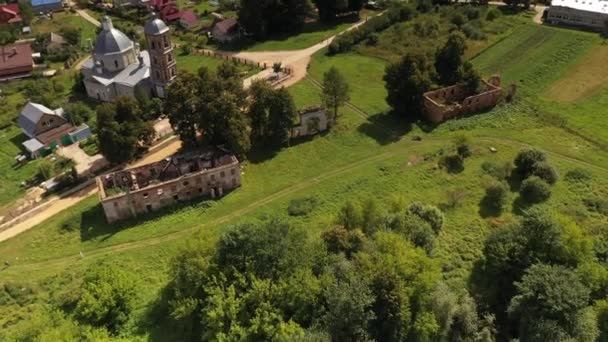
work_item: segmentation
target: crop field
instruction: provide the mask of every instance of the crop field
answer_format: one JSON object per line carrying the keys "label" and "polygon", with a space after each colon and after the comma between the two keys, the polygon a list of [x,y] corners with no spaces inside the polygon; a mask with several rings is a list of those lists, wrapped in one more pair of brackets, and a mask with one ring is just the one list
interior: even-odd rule
{"label": "crop field", "polygon": [[[503,215],[494,217],[482,202],[483,190],[492,178],[484,169],[488,164],[501,165],[512,160],[520,149],[536,146],[546,151],[550,162],[559,171],[560,179],[552,188],[552,197],[542,205],[552,209],[564,220],[588,228],[608,223],[608,217],[585,206],[585,200],[608,197],[608,152],[581,134],[574,134],[542,116],[545,111],[565,117],[569,123],[588,132],[599,129],[590,124],[606,110],[608,94],[601,84],[585,85],[579,73],[590,75],[599,67],[583,64],[601,43],[595,34],[518,23],[507,28],[511,33],[499,38],[480,48],[473,62],[485,76],[500,72],[505,84],[516,83],[520,92],[514,102],[502,104],[490,112],[449,121],[437,127],[403,124],[404,120],[387,114],[386,92],[382,78],[386,61],[353,52],[330,57],[322,51],[313,57],[308,78],[289,88],[298,108],[319,103],[318,82],[333,65],[342,72],[352,88],[351,102],[358,110],[347,107],[341,108],[337,125],[330,132],[300,141],[278,152],[254,151],[243,167],[243,186],[217,201],[204,201],[188,204],[114,225],[107,225],[96,195],[11,240],[0,243],[0,255],[11,265],[0,269],[2,282],[24,289],[20,304],[0,306],[0,326],[28,317],[28,308],[41,302],[59,303],[74,294],[85,268],[99,261],[114,263],[139,276],[138,305],[126,328],[127,333],[158,341],[171,339],[167,332],[150,325],[157,299],[167,282],[169,266],[175,253],[190,241],[198,239],[212,243],[227,226],[240,222],[278,217],[305,228],[315,237],[334,224],[338,210],[345,202],[376,198],[384,208],[419,201],[440,207],[445,212],[445,223],[432,254],[440,261],[446,282],[460,288],[465,285],[474,261],[480,257],[484,239],[493,231],[510,222],[527,207],[512,186]],[[438,166],[439,158],[452,150],[454,137],[466,135],[471,143],[473,153],[461,173],[449,173]],[[287,208],[293,199],[315,198],[313,210],[305,216],[289,216]],[[548,91],[560,84],[573,87],[589,94],[578,97],[574,103]],[[178,62],[194,71],[199,67],[198,55],[178,56]],[[590,175],[588,179],[575,183],[566,176],[575,169]],[[450,203],[451,194],[459,194],[457,203]]]}
{"label": "crop field", "polygon": [[548,123],[557,124],[572,129],[591,140],[605,146],[608,141],[608,123],[605,119],[605,107],[608,102],[608,94],[604,85],[608,76],[602,62],[607,50],[602,40],[595,34],[571,30],[529,24],[516,30],[509,36],[475,58],[473,62],[483,74],[488,75],[496,73],[501,74],[504,84],[516,83],[519,92],[524,94],[525,99],[535,107],[540,119]]}

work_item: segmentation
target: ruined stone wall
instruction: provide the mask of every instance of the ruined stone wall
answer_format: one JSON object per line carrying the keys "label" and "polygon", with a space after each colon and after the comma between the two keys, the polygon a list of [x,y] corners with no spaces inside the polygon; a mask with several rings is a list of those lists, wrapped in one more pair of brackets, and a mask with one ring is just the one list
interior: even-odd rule
{"label": "ruined stone wall", "polygon": [[195,173],[187,174],[178,178],[165,182],[150,185],[141,189],[104,198],[106,195],[103,189],[102,179],[98,178],[98,185],[101,191],[102,203],[107,220],[111,223],[138,215],[158,210],[164,207],[172,205],[181,201],[185,201],[200,197],[209,197],[213,198],[220,197],[226,192],[241,186],[239,162],[231,164],[212,169],[205,170]]}
{"label": "ruined stone wall", "polygon": [[500,78],[494,75],[488,82],[482,81],[485,88],[481,93],[466,97],[466,89],[464,85],[456,85],[425,93],[423,99],[423,110],[425,118],[432,123],[439,123],[452,118],[493,108],[500,101],[502,94],[502,89],[500,86]]}

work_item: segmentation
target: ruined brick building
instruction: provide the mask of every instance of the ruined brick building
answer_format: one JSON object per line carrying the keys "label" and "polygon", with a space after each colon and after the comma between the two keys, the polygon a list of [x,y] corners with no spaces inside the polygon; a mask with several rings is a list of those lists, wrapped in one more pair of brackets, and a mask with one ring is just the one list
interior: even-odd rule
{"label": "ruined brick building", "polygon": [[459,84],[428,92],[423,95],[423,103],[424,115],[427,120],[433,123],[439,123],[458,116],[490,109],[494,107],[500,101],[502,94],[501,81],[499,76],[493,76],[487,81],[482,81],[481,87],[481,91],[471,95],[467,90],[465,84]]}
{"label": "ruined brick building", "polygon": [[241,186],[240,171],[240,163],[235,156],[219,149],[210,151],[191,153],[175,156],[158,162],[99,176],[97,182],[101,202],[107,219],[110,223],[148,213],[179,202],[201,197],[217,198],[222,196],[228,191]]}

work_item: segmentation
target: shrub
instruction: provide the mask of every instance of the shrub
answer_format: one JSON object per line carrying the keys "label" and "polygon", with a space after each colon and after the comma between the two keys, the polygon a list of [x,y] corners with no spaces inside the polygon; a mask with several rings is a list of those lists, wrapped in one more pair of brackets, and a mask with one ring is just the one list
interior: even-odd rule
{"label": "shrub", "polygon": [[474,40],[482,40],[486,39],[486,34],[478,28],[471,24],[472,23],[468,23],[464,25],[463,24],[462,29],[463,33],[467,36],[467,38]]}
{"label": "shrub", "polygon": [[442,228],[444,220],[444,216],[442,211],[436,207],[431,205],[424,205],[419,202],[414,202],[409,206],[408,211],[411,213],[416,215],[421,218],[430,225],[434,232],[438,234]]}
{"label": "shrub", "polygon": [[484,172],[500,181],[508,178],[512,171],[512,164],[509,162],[505,162],[502,166],[491,162],[486,161],[480,166]]}
{"label": "shrub", "polygon": [[458,173],[463,171],[464,169],[464,161],[462,157],[458,154],[451,154],[446,156],[445,156],[441,159],[440,164],[440,166],[444,167],[449,173]]}
{"label": "shrub", "polygon": [[532,174],[544,180],[549,184],[555,184],[558,179],[558,174],[556,170],[549,163],[545,162],[541,162],[536,164],[535,165]]}
{"label": "shrub", "polygon": [[539,150],[535,149],[527,149],[519,152],[514,161],[515,165],[515,171],[524,179],[531,175],[533,172],[537,163],[546,162],[546,157],[545,153]]}
{"label": "shrub", "polygon": [[502,15],[502,13],[497,8],[493,7],[491,7],[488,11],[486,15],[486,20],[488,21],[492,21],[496,19]]}
{"label": "shrub", "polygon": [[589,210],[603,215],[608,216],[608,200],[604,198],[599,197],[595,197],[593,198],[587,198],[583,199],[583,202],[588,209]]}
{"label": "shrub", "polygon": [[46,180],[50,179],[53,175],[53,165],[48,161],[46,160],[42,160],[38,167],[38,173],[42,179]]}
{"label": "shrub", "polygon": [[536,176],[532,176],[527,179],[523,181],[520,190],[520,194],[527,202],[532,203],[540,203],[545,201],[549,198],[551,194],[551,190],[549,184],[540,178]]}
{"label": "shrub", "polygon": [[508,194],[508,190],[506,185],[502,182],[494,182],[487,187],[486,186],[484,200],[491,208],[501,212],[506,203]]}
{"label": "shrub", "polygon": [[97,326],[103,326],[109,329],[112,333],[117,333],[128,319],[134,307],[134,301],[137,293],[134,286],[135,279],[128,273],[114,265],[103,264],[99,264],[92,267],[86,272],[81,289],[80,298],[77,303],[75,311],[77,317],[90,324]]}
{"label": "shrub", "polygon": [[312,197],[307,197],[301,198],[291,200],[288,207],[287,211],[290,216],[305,216],[312,212],[316,206],[317,202],[316,198]]}
{"label": "shrub", "polygon": [[450,20],[451,23],[458,27],[462,27],[467,21],[466,17],[462,14],[458,12],[454,12],[451,17]]}
{"label": "shrub", "polygon": [[575,168],[575,169],[568,171],[565,176],[564,179],[569,182],[585,182],[591,179],[592,177],[591,173],[588,171],[584,169],[580,168]]}

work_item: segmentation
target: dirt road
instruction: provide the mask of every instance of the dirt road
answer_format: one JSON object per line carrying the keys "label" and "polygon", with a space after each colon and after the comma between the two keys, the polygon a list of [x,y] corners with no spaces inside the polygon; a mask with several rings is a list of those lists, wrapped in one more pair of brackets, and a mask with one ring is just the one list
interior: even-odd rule
{"label": "dirt road", "polygon": [[[58,213],[75,205],[98,192],[97,185],[94,183],[70,195],[63,197],[55,197],[48,200],[45,208],[25,220],[10,227],[5,230],[0,232],[0,242],[7,240],[40,224]],[[135,167],[164,159],[176,153],[181,147],[181,141],[176,137],[172,137],[151,150],[145,157],[126,167]]]}

